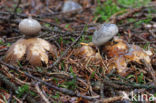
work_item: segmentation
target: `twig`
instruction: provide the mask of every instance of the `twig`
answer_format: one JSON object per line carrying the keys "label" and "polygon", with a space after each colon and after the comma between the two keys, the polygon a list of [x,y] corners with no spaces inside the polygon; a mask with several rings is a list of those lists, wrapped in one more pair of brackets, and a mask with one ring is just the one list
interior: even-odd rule
{"label": "twig", "polygon": [[108,103],[112,102],[113,103],[114,102],[122,99],[122,96],[114,96],[116,97],[112,97],[99,100],[94,103]]}
{"label": "twig", "polygon": [[17,103],[24,103],[22,101],[15,96],[12,97],[17,101],[19,102]]}
{"label": "twig", "polygon": [[142,10],[144,7],[139,7],[141,8],[130,9],[129,12],[122,15],[118,17],[117,18],[118,21],[122,20],[134,14],[135,13],[136,13]]}
{"label": "twig", "polygon": [[36,19],[38,20],[45,23],[49,24],[55,27],[57,27],[62,30],[66,31],[68,30],[66,30],[62,27],[54,23],[48,22],[44,20],[40,19]]}
{"label": "twig", "polygon": [[10,91],[10,97],[9,97],[7,102],[10,103],[11,103],[11,101],[13,98],[13,93],[11,89]]}
{"label": "twig", "polygon": [[146,85],[134,83],[126,83],[119,81],[110,81],[110,82],[121,85],[127,86],[131,88],[139,88],[152,89],[156,90],[156,86],[150,85]]}
{"label": "twig", "polygon": [[154,83],[155,87],[156,85],[156,76],[155,71],[154,71],[152,66],[150,66],[152,65],[148,63],[144,60],[141,61],[145,64],[145,65],[147,68],[147,73],[148,71],[151,75],[153,79]]}
{"label": "twig", "polygon": [[17,6],[15,8],[12,15],[9,17],[9,19],[14,18],[15,14],[16,16],[17,8],[18,10],[20,3],[21,5],[21,0],[18,0]]}
{"label": "twig", "polygon": [[100,94],[101,98],[104,98],[104,83],[101,83],[100,88]]}
{"label": "twig", "polygon": [[[30,85],[28,86],[32,85],[28,82],[25,82],[14,76],[12,73],[8,72],[8,68],[7,70],[4,66],[4,69],[2,69],[2,74],[3,72],[5,76],[6,75],[9,79],[14,79],[17,84],[22,85]],[[3,67],[2,66],[2,68],[3,68]]]}
{"label": "twig", "polygon": [[7,79],[4,75],[0,73],[0,81],[5,84],[6,84],[7,88],[8,88],[14,91],[15,89],[16,91],[17,87]]}
{"label": "twig", "polygon": [[137,22],[141,20],[146,20],[148,18],[140,18],[136,20],[131,22],[125,23],[118,26],[120,27],[124,27],[132,24]]}
{"label": "twig", "polygon": [[[146,43],[148,42],[133,42],[136,44],[148,44]],[[156,41],[149,41],[148,43],[150,44],[155,44],[156,42]]]}
{"label": "twig", "polygon": [[131,8],[133,7],[123,5],[119,3],[118,4],[118,0],[113,0],[113,1],[118,7],[128,9],[126,8]]}
{"label": "twig", "polygon": [[6,48],[0,49],[0,52],[3,52],[8,50],[7,46]]}
{"label": "twig", "polygon": [[50,102],[45,96],[42,92],[39,87],[39,83],[38,81],[35,85],[35,88],[39,94],[45,102],[46,103],[50,103]]}
{"label": "twig", "polygon": [[[16,85],[8,80],[4,75],[0,73],[0,81],[2,82],[10,89],[15,93],[15,92],[17,89]],[[26,100],[30,103],[37,103],[34,99],[29,96],[27,96]]]}
{"label": "twig", "polygon": [[[127,89],[134,89],[134,88],[156,89],[156,86],[153,86],[153,85],[144,85],[144,84],[138,84],[133,82],[129,82],[129,83],[121,82],[121,81],[113,81],[111,80],[107,77],[107,79],[103,79],[103,82],[105,85],[107,85],[117,89],[126,89],[127,88]],[[123,85],[121,86],[121,85]],[[123,87],[122,87],[123,86]]]}
{"label": "twig", "polygon": [[14,15],[16,15],[17,9],[18,9],[20,4],[21,4],[21,0],[18,0],[17,6],[15,7],[14,11]]}
{"label": "twig", "polygon": [[156,36],[154,32],[152,31],[154,30],[148,30],[151,34],[156,41]]}
{"label": "twig", "polygon": [[[147,40],[140,36],[136,35],[135,31],[133,34],[133,36],[134,36],[141,40],[146,42],[147,43],[151,42]],[[152,44],[151,46],[156,49],[156,45]]]}
{"label": "twig", "polygon": [[140,7],[140,8],[129,9],[129,11],[128,12],[123,14],[123,15],[117,17],[113,17],[111,21],[112,23],[116,23],[118,21],[123,20],[133,15],[133,14],[138,12],[142,10],[144,7]]}
{"label": "twig", "polygon": [[[23,74],[24,74],[28,77],[38,81],[39,82],[40,82],[44,84],[49,87],[54,89],[65,94],[67,94],[71,96],[75,96],[80,97],[84,99],[91,100],[95,100],[100,97],[98,96],[94,97],[88,96],[84,96],[79,93],[75,93],[74,91],[69,90],[65,88],[60,88],[56,86],[46,82],[30,74],[26,72],[23,72]],[[9,68],[18,72],[20,72],[19,68],[17,68],[12,65],[10,65],[5,63],[1,60],[0,59],[0,64],[7,66]]]}

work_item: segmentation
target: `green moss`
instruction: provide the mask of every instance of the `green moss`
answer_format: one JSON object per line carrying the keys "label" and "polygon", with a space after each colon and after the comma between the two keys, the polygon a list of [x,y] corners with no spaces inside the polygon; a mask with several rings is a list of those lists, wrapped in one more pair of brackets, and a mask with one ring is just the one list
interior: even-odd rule
{"label": "green moss", "polygon": [[[95,19],[99,21],[99,22],[108,21],[111,16],[116,13],[119,12],[123,11],[123,12],[127,9],[118,6],[115,2],[112,1],[114,0],[109,0],[105,1],[102,5],[100,2],[100,0],[98,0],[98,6],[96,8],[95,15]],[[122,5],[122,6],[135,8],[143,6],[148,4],[151,0],[118,0],[118,2],[117,0],[118,4]]]}
{"label": "green moss", "polygon": [[138,83],[144,83],[145,82],[144,79],[144,74],[142,73],[140,73],[137,79],[138,79]]}
{"label": "green moss", "polygon": [[151,0],[118,0],[118,3],[125,6],[130,7],[128,6],[133,7],[139,7],[147,5]]}
{"label": "green moss", "polygon": [[[95,19],[99,18],[99,21],[107,21],[113,14],[122,10],[125,10],[121,8],[119,8],[112,0],[108,0],[102,4],[98,3],[99,4],[96,8],[95,17]],[[99,17],[100,15],[100,19]]]}

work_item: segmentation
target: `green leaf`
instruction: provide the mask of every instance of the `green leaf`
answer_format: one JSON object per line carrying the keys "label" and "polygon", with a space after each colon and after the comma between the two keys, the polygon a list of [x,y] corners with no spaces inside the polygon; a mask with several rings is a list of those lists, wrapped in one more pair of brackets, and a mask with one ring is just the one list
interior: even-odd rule
{"label": "green leaf", "polygon": [[61,98],[60,97],[60,94],[58,92],[53,96],[52,97],[52,98],[57,99]]}
{"label": "green leaf", "polygon": [[137,79],[138,79],[138,83],[144,83],[144,74],[141,72]]}
{"label": "green leaf", "polygon": [[71,25],[69,24],[67,24],[66,23],[65,28],[67,28]]}
{"label": "green leaf", "polygon": [[94,78],[95,74],[95,72],[92,72],[91,77],[91,79]]}
{"label": "green leaf", "polygon": [[18,89],[16,91],[17,97],[20,97],[29,91],[29,86],[27,85],[22,85],[24,86],[18,87]]}
{"label": "green leaf", "polygon": [[21,68],[23,67],[20,62],[21,61],[17,61],[18,66]]}
{"label": "green leaf", "polygon": [[50,24],[46,23],[45,22],[44,26],[49,28],[50,26]]}
{"label": "green leaf", "polygon": [[1,45],[4,44],[4,43],[1,39],[0,42]]}
{"label": "green leaf", "polygon": [[[98,5],[96,8],[95,14],[95,18],[93,19],[98,19],[99,22],[108,21],[111,16],[116,13],[122,11],[126,10],[126,9],[121,7],[119,8],[117,4],[112,1],[114,0],[107,0],[101,4],[100,0],[97,1]],[[120,4],[127,7],[131,7],[135,8],[147,5],[151,0],[117,0],[118,4]]]}

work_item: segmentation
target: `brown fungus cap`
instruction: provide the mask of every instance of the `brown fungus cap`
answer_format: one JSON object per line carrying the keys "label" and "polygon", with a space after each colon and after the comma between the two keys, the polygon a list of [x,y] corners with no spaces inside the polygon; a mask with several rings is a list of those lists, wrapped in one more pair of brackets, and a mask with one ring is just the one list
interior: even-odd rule
{"label": "brown fungus cap", "polygon": [[25,35],[29,36],[33,36],[38,35],[38,34],[41,30],[41,26],[39,22],[37,20],[33,19],[30,17],[26,19],[23,19],[19,24],[19,28],[20,32],[24,34]]}
{"label": "brown fungus cap", "polygon": [[20,39],[9,48],[5,57],[5,62],[12,64],[16,64],[19,61],[29,61],[30,64],[36,66],[43,66],[43,64],[44,64],[48,65],[49,57],[52,56],[54,58],[58,57],[57,56],[57,47],[56,49],[55,45],[52,45],[47,41],[43,39],[39,38],[30,38],[28,39]]}

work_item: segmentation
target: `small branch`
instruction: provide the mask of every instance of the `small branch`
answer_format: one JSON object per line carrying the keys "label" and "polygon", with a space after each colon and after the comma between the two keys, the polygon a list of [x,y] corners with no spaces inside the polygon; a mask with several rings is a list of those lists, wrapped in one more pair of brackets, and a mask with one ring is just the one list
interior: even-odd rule
{"label": "small branch", "polygon": [[[17,86],[13,83],[8,80],[7,77],[6,77],[2,74],[0,72],[0,81],[5,84],[8,89],[11,89],[15,94],[16,89],[17,91]],[[26,99],[29,103],[37,103],[34,99],[29,96],[27,96]]]}
{"label": "small branch", "polygon": [[12,97],[17,101],[19,102],[17,103],[24,103],[22,101],[15,96]]}
{"label": "small branch", "polygon": [[46,103],[50,103],[50,102],[45,96],[42,92],[39,87],[39,83],[38,81],[35,85],[35,88],[39,94],[45,102]]}
{"label": "small branch", "polygon": [[114,102],[122,99],[122,96],[114,96],[116,97],[112,97],[99,100],[94,103],[113,103]]}
{"label": "small branch", "polygon": [[107,85],[114,88],[119,89],[130,89],[139,88],[152,89],[156,90],[156,86],[150,85],[138,84],[134,82],[124,83],[126,82],[117,81],[113,81],[108,78],[107,79],[103,79],[104,86],[105,85]]}
{"label": "small branch", "polygon": [[144,60],[141,61],[145,64],[146,68],[147,67],[146,71],[147,69],[147,73],[148,71],[152,77],[152,78],[154,82],[155,87],[156,85],[156,76],[155,71],[154,71],[152,66],[150,66],[152,65],[148,63]]}
{"label": "small branch", "polygon": [[18,0],[18,2],[13,12],[13,13],[9,18],[9,19],[14,18],[15,14],[16,16],[17,8],[18,10],[20,3],[21,5],[21,0]]}
{"label": "small branch", "polygon": [[131,9],[133,7],[129,6],[126,6],[119,3],[118,4],[118,0],[113,0],[114,2],[118,7],[127,9],[127,8]]}
{"label": "small branch", "polygon": [[17,6],[15,7],[14,11],[14,15],[16,15],[17,9],[18,9],[20,4],[21,4],[21,0],[18,0]]}
{"label": "small branch", "polygon": [[126,83],[119,81],[110,81],[112,80],[108,81],[114,83],[117,85],[117,84],[126,86],[133,89],[134,88],[139,88],[152,89],[156,90],[156,86],[150,85],[146,85],[134,83]]}
{"label": "small branch", "polygon": [[117,17],[116,18],[116,14],[114,18],[114,16],[110,18],[112,23],[116,23],[118,21],[123,20],[133,15],[133,14],[138,12],[142,10],[144,7],[140,7],[140,8],[129,9],[127,13],[124,13],[124,14]]}
{"label": "small branch", "polygon": [[101,98],[104,98],[104,83],[101,83],[100,88],[100,94]]}
{"label": "small branch", "polygon": [[10,92],[10,96],[7,101],[8,103],[12,103],[11,102],[13,98],[13,93],[11,89]]}
{"label": "small branch", "polygon": [[79,94],[81,93],[76,93],[73,91],[69,90],[65,88],[60,88],[56,86],[42,80],[26,72],[22,72],[19,70],[20,69],[13,66],[14,65],[10,65],[6,63],[4,63],[4,62],[0,60],[0,64],[4,65],[11,69],[24,74],[28,77],[38,81],[39,82],[40,82],[51,88],[55,89],[55,90],[63,93],[71,96],[82,97],[80,98],[86,99],[91,101],[92,100],[96,100],[96,99],[100,97],[98,96],[94,97],[90,96],[86,96]]}
{"label": "small branch", "polygon": [[117,18],[118,21],[122,20],[129,17],[130,16],[134,15],[133,14],[138,12],[142,10],[144,8],[142,7],[139,8],[131,9],[130,8],[129,12],[122,15],[118,17]]}
{"label": "small branch", "polygon": [[13,91],[17,90],[17,87],[14,85],[16,84],[14,84],[7,79],[4,75],[0,73],[0,81],[5,84],[7,88],[12,90]]}

